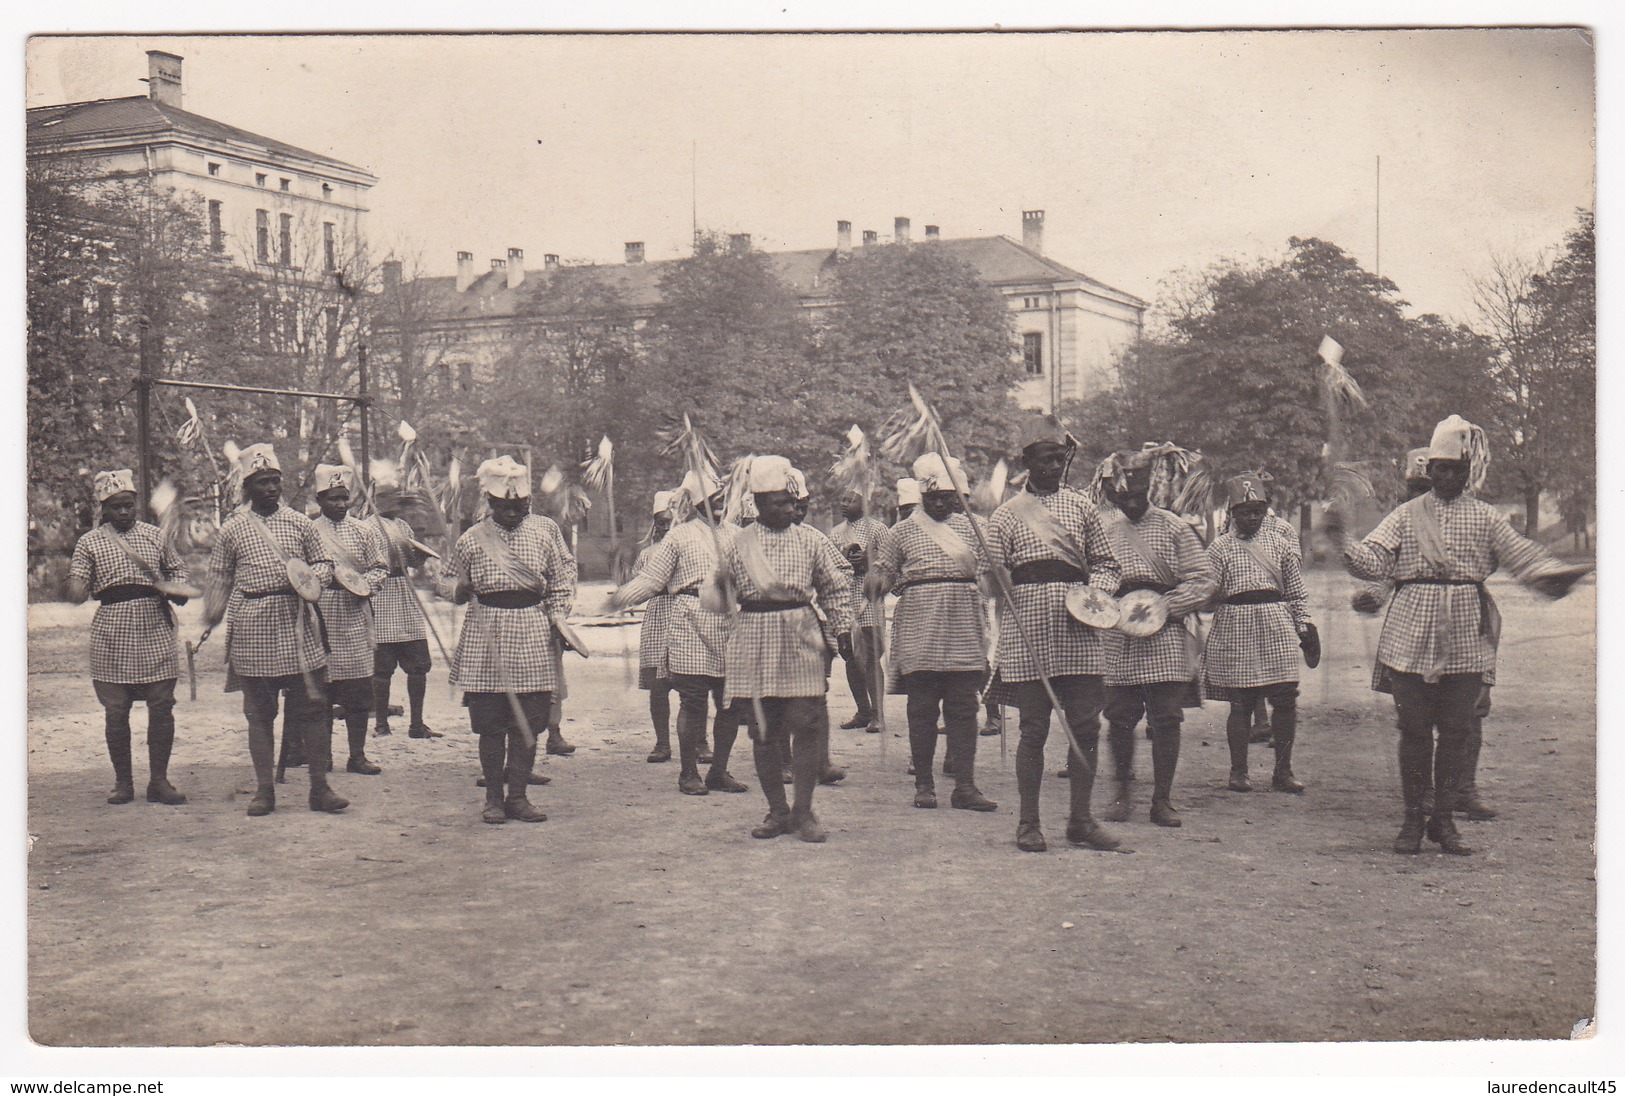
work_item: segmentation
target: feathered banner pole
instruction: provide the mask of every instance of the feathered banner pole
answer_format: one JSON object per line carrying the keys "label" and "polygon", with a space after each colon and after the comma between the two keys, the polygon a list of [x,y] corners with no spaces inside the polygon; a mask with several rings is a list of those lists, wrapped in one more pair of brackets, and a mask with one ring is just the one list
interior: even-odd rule
{"label": "feathered banner pole", "polygon": [[[849,448],[830,467],[831,482],[841,491],[857,493],[861,500],[862,516],[867,521],[871,516],[871,506],[875,483],[875,469],[867,437],[859,425],[854,423],[845,435]],[[875,681],[884,681],[884,652],[879,627],[871,629],[871,641],[867,655],[870,660],[870,672],[865,675],[867,685],[875,690],[873,707],[881,734],[881,754],[884,761],[888,734],[887,730],[883,687],[875,688]],[[866,571],[873,568],[875,544],[871,538],[864,545]],[[873,613],[884,596],[877,598],[864,591]],[[884,622],[884,613],[874,612],[874,616]]]}
{"label": "feathered banner pole", "polygon": [[618,525],[614,491],[614,446],[606,434],[601,439],[595,456],[583,463],[582,483],[589,489],[604,491],[609,515],[609,527],[610,545],[612,554],[618,546]]}

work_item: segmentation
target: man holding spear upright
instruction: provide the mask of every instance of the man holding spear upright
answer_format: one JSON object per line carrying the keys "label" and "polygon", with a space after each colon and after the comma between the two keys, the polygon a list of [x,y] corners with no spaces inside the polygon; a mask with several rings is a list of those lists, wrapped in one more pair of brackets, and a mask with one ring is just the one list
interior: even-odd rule
{"label": "man holding spear upright", "polygon": [[448,559],[442,581],[454,603],[474,602],[466,615],[451,666],[452,688],[463,690],[472,730],[480,736],[479,752],[487,794],[481,820],[498,825],[509,819],[541,823],[547,816],[530,803],[526,792],[537,749],[535,729],[546,727],[553,692],[559,685],[557,662],[552,656],[554,621],[567,616],[573,604],[577,578],[575,561],[554,521],[530,512],[530,470],[506,455],[481,463],[476,475],[491,512],[458,539]]}

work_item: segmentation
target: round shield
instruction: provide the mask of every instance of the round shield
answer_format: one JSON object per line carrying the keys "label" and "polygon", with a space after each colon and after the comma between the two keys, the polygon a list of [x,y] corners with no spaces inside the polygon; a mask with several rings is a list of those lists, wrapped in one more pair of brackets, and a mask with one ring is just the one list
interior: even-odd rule
{"label": "round shield", "polygon": [[584,658],[590,657],[589,651],[579,635],[574,630],[562,617],[553,617],[551,623],[558,634],[564,649],[572,651]]}
{"label": "round shield", "polygon": [[287,561],[285,567],[290,584],[299,597],[313,603],[319,600],[321,592],[321,583],[307,562],[301,559],[294,558]]}
{"label": "round shield", "polygon": [[1135,590],[1118,599],[1121,615],[1116,627],[1121,632],[1132,637],[1144,637],[1152,635],[1161,630],[1168,620],[1165,596],[1150,590]]}
{"label": "round shield", "polygon": [[359,597],[368,597],[371,593],[371,589],[363,575],[348,565],[340,563],[334,563],[334,579],[346,590]]}
{"label": "round shield", "polygon": [[162,594],[168,597],[191,599],[203,596],[202,590],[188,583],[169,579],[161,579],[153,583],[154,587]]}
{"label": "round shield", "polygon": [[409,545],[415,550],[430,558],[438,559],[442,558],[439,553],[416,539],[408,538]]}
{"label": "round shield", "polygon": [[1095,628],[1108,629],[1117,625],[1120,614],[1119,606],[1112,598],[1097,588],[1084,584],[1070,586],[1065,597],[1065,606],[1070,615],[1080,622]]}

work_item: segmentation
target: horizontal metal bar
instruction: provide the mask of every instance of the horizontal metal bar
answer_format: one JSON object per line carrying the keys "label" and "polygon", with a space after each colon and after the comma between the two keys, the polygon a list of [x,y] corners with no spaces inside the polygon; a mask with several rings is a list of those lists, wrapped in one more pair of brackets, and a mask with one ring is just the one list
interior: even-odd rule
{"label": "horizontal metal bar", "polygon": [[194,388],[223,391],[338,400],[359,403],[365,402],[366,398],[358,395],[282,389],[200,382],[192,382],[169,379],[156,379],[153,383],[164,386]]}

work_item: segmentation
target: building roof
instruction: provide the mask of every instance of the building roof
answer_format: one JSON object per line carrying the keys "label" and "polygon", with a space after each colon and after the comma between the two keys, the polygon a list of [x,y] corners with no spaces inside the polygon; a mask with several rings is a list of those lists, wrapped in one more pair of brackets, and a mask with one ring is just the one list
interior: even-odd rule
{"label": "building roof", "polygon": [[298,158],[320,165],[371,178],[370,173],[355,165],[272,138],[256,134],[144,96],[128,97],[43,106],[29,109],[26,118],[27,143],[31,151],[57,143],[67,144],[106,138],[133,137],[156,137],[171,133],[209,141],[251,145],[265,150],[269,155]]}
{"label": "building roof", "polygon": [[[938,246],[975,267],[985,284],[996,286],[1036,284],[1076,284],[1095,295],[1140,309],[1147,308],[1147,302],[1034,252],[1009,237],[1003,236],[938,240],[921,246]],[[518,290],[508,289],[505,269],[483,270],[463,294],[456,291],[456,277],[421,278],[417,284],[426,290],[427,322],[498,319],[516,314],[524,297],[536,292],[551,271],[528,269]],[[767,252],[775,272],[807,305],[832,300],[834,280],[830,274],[839,257],[834,248]],[[571,266],[564,269],[590,271],[620,292],[626,305],[635,312],[650,312],[661,302],[660,281],[663,270],[676,260],[656,260],[638,264]]]}

